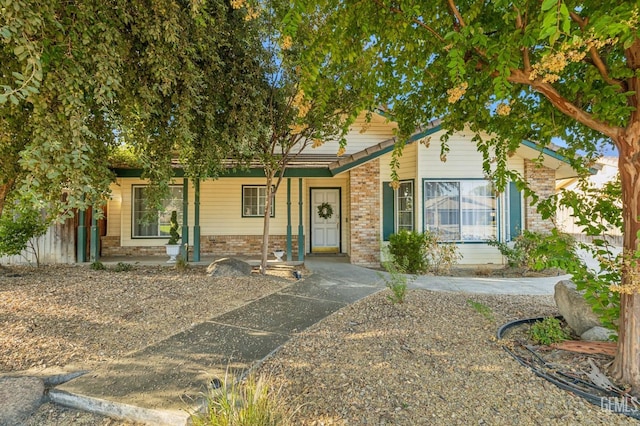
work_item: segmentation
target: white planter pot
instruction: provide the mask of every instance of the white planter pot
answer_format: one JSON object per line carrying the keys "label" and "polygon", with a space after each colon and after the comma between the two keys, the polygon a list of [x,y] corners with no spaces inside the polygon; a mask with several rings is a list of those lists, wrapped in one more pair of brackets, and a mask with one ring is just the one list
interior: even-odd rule
{"label": "white planter pot", "polygon": [[166,249],[166,254],[170,256],[170,259],[166,262],[169,263],[176,263],[176,257],[180,254],[180,250],[181,246],[180,244],[171,245],[167,244],[165,245]]}

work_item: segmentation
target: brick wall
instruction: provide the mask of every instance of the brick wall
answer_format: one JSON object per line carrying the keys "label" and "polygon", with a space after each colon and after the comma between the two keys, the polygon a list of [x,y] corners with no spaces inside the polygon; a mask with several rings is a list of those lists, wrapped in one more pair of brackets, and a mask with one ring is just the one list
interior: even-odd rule
{"label": "brick wall", "polygon": [[[260,256],[262,237],[261,235],[226,235],[222,236],[201,236],[201,255],[227,256]],[[165,248],[161,243],[157,246],[145,247],[120,247],[120,236],[106,236],[102,238],[102,256],[145,256],[166,255]],[[277,248],[286,251],[286,235],[272,235],[269,239],[269,254]],[[297,235],[292,235],[292,251],[294,259],[297,259],[298,251]],[[190,245],[190,252],[193,250]]]}
{"label": "brick wall", "polygon": [[379,160],[373,160],[350,171],[350,188],[349,193],[350,205],[350,255],[351,263],[363,266],[380,266],[380,260],[380,172]]}
{"label": "brick wall", "polygon": [[[524,168],[524,176],[526,181],[532,190],[539,196],[539,200],[544,200],[555,193],[555,170],[541,166],[530,160],[525,159]],[[546,232],[550,232],[554,225],[550,219],[543,219],[537,210],[537,206],[530,205],[531,200],[527,199],[525,203],[525,228],[531,231]]]}

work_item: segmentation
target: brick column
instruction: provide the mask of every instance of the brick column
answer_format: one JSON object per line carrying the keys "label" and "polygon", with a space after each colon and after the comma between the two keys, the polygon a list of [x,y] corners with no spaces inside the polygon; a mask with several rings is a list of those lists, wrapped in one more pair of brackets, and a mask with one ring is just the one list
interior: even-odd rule
{"label": "brick column", "polygon": [[[555,170],[539,165],[530,160],[525,159],[524,166],[524,177],[530,188],[538,195],[540,200],[544,200],[555,193]],[[554,225],[551,219],[543,219],[535,206],[531,206],[531,200],[527,199],[525,203],[525,228],[529,230],[546,233],[550,232]]]}
{"label": "brick column", "polygon": [[377,159],[350,170],[350,224],[351,236],[350,258],[352,264],[376,267],[380,265],[380,202],[380,173],[379,160]]}

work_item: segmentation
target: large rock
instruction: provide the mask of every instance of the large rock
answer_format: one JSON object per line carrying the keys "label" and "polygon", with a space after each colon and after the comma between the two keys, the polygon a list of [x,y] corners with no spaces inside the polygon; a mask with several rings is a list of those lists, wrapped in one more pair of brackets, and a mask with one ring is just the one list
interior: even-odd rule
{"label": "large rock", "polygon": [[563,280],[558,282],[555,286],[554,296],[556,304],[561,314],[571,328],[577,335],[581,335],[588,330],[594,327],[602,326],[597,315],[592,310],[585,300],[583,294],[577,290],[576,286],[571,280]]}
{"label": "large rock", "polygon": [[253,267],[247,263],[241,260],[233,258],[224,258],[213,261],[208,267],[206,272],[213,277],[228,277],[247,276],[251,274]]}
{"label": "large rock", "polygon": [[618,334],[613,330],[598,326],[591,328],[585,332],[580,335],[582,340],[591,341],[599,341],[606,342],[612,340],[612,337]]}

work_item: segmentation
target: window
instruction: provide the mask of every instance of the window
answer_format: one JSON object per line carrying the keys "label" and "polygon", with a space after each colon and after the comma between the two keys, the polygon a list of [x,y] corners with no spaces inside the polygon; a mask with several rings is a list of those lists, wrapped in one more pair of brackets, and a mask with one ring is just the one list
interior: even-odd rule
{"label": "window", "polygon": [[176,210],[178,218],[178,223],[182,224],[183,186],[170,186],[170,198],[164,201],[162,210],[157,211],[150,206],[146,194],[147,187],[143,186],[133,186],[132,233],[134,237],[168,237],[169,235],[171,212]]}
{"label": "window", "polygon": [[496,239],[496,197],[491,183],[483,180],[459,180],[457,181],[424,181],[424,217],[425,229],[438,233],[446,241],[484,241]]}
{"label": "window", "polygon": [[[266,186],[242,186],[242,197],[243,203],[242,207],[243,217],[263,217],[266,206]],[[276,197],[272,196],[272,202],[271,217],[274,217],[275,209],[274,201]]]}
{"label": "window", "polygon": [[404,230],[413,231],[414,227],[413,219],[414,215],[413,206],[413,181],[404,181],[399,183],[399,187],[396,191],[396,202],[397,210],[396,214],[397,220],[397,231]]}

